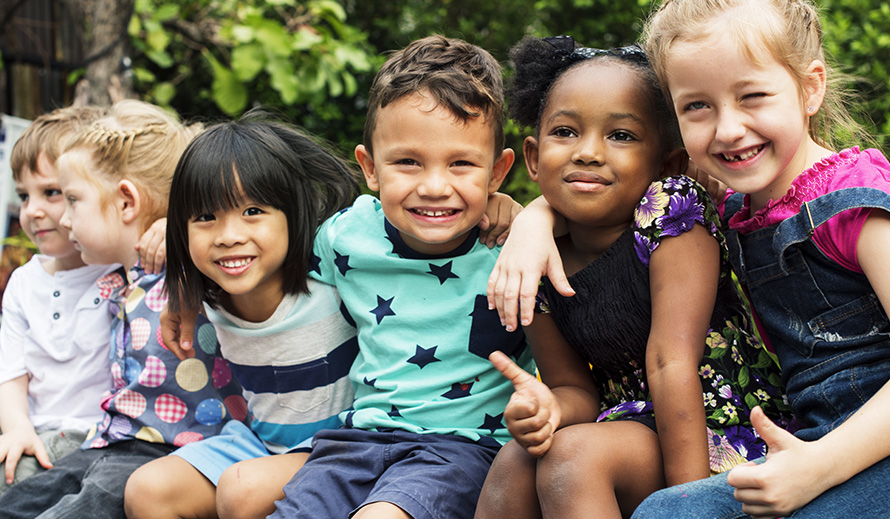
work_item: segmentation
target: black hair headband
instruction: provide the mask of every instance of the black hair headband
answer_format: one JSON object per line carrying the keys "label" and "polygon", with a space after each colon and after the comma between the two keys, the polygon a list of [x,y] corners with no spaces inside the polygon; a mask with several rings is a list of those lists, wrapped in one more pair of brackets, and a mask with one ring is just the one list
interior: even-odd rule
{"label": "black hair headband", "polygon": [[648,57],[643,49],[637,44],[609,49],[602,49],[583,47],[576,47],[575,40],[570,36],[562,35],[543,38],[543,41],[551,45],[554,49],[553,58],[560,61],[580,61],[593,58],[597,56],[604,55],[612,56],[622,58],[636,63],[645,64],[649,63]]}

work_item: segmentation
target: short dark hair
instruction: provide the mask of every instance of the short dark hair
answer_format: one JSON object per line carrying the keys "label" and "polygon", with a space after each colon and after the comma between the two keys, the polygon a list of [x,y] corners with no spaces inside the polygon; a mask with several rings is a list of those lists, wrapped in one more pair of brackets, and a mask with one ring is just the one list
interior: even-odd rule
{"label": "short dark hair", "polygon": [[286,214],[288,249],[283,266],[283,292],[290,294],[308,291],[307,279],[313,243],[318,225],[337,211],[350,204],[359,193],[358,175],[352,168],[324,145],[287,124],[273,119],[264,111],[253,110],[238,120],[212,126],[191,142],[178,162],[170,191],[167,230],[167,287],[171,308],[178,312],[181,304],[197,310],[202,301],[216,307],[221,288],[200,272],[191,260],[188,243],[188,223],[194,216],[235,208],[246,200],[276,208]]}
{"label": "short dark hair", "polygon": [[426,89],[438,104],[445,107],[463,122],[483,114],[494,127],[495,155],[499,155],[504,146],[504,97],[502,71],[500,65],[488,51],[462,40],[434,35],[413,42],[390,57],[376,75],[370,90],[369,102],[363,137],[364,145],[373,154],[372,136],[375,129],[378,110],[403,97]]}

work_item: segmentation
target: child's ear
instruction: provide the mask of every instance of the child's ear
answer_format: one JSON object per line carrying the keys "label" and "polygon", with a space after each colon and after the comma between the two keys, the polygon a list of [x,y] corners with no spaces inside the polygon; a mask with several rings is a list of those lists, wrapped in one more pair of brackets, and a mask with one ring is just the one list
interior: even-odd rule
{"label": "child's ear", "polygon": [[130,180],[122,180],[118,183],[117,196],[117,204],[120,211],[122,222],[128,224],[138,220],[139,215],[141,208],[141,196],[137,187]]}
{"label": "child's ear", "polygon": [[662,165],[662,169],[658,178],[665,178],[671,176],[681,175],[685,174],[689,164],[689,157],[685,149],[675,149],[669,153]]}
{"label": "child's ear", "polygon": [[523,145],[523,152],[527,169],[529,176],[533,182],[537,183],[539,182],[537,169],[538,165],[538,144],[536,138],[530,136],[525,138]]}
{"label": "child's ear", "polygon": [[510,148],[508,148],[503,150],[499,157],[496,160],[493,166],[492,174],[488,186],[488,194],[490,195],[497,191],[515,161],[515,152]]}
{"label": "child's ear", "polygon": [[823,101],[826,92],[827,78],[827,73],[825,65],[821,60],[813,60],[808,67],[804,79],[804,96],[805,108],[807,116],[813,116],[819,109]]}
{"label": "child's ear", "polygon": [[375,192],[379,190],[379,182],[377,177],[373,158],[369,150],[364,145],[360,144],[355,147],[355,156],[358,163],[361,168],[367,184],[368,188]]}

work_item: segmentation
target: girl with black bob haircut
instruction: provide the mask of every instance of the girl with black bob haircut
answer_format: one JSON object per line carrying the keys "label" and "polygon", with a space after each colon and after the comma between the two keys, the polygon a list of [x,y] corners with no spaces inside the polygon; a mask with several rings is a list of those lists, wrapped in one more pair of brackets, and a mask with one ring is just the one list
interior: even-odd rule
{"label": "girl with black bob haircut", "polygon": [[[184,320],[202,307],[210,322],[195,331],[199,337],[216,334],[220,355],[209,382],[215,385],[234,377],[242,386],[248,409],[229,409],[231,418],[219,435],[195,441],[141,467],[128,480],[124,504],[130,517],[265,517],[275,511],[274,501],[284,498],[283,487],[305,462],[313,435],[320,429],[339,427],[338,414],[351,407],[355,393],[347,375],[358,351],[354,325],[340,312],[340,298],[333,287],[307,279],[317,225],[353,201],[359,192],[356,174],[342,160],[308,136],[255,110],[236,121],[217,124],[194,139],[180,159],[172,182],[167,228],[169,314],[163,326],[171,330],[182,312]],[[165,337],[166,346],[182,359],[189,354],[186,342]]]}
{"label": "girl with black bob haircut", "polygon": [[189,257],[188,222],[196,216],[235,208],[245,199],[280,210],[286,215],[288,249],[283,268],[283,287],[286,294],[305,293],[314,237],[317,226],[337,211],[350,205],[360,191],[357,174],[331,151],[315,140],[285,124],[271,119],[269,114],[261,110],[252,110],[236,121],[222,123],[207,129],[188,147],[178,164],[171,188],[168,215],[168,271],[167,286],[171,310],[178,313],[180,304],[188,308],[199,308],[204,301],[215,307],[219,302],[219,285],[201,275]]}

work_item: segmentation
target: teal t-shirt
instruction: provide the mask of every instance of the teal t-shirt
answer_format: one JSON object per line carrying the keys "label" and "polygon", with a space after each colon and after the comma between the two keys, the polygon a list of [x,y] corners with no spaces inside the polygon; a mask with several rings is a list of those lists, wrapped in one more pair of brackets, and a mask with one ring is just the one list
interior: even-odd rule
{"label": "teal t-shirt", "polygon": [[489,445],[504,444],[511,438],[503,422],[503,412],[514,388],[490,363],[487,356],[496,349],[504,352],[530,373],[534,370],[531,354],[521,331],[508,333],[501,325],[496,311],[487,309],[486,283],[499,253],[479,243],[477,230],[469,233],[464,243],[449,254],[431,257],[410,249],[384,217],[379,200],[364,194],[350,207],[331,217],[317,230],[311,277],[336,286],[349,318],[357,325],[359,352],[349,376],[356,388],[354,409],[340,415],[346,426],[370,430],[398,429],[416,433],[453,434]]}

